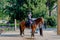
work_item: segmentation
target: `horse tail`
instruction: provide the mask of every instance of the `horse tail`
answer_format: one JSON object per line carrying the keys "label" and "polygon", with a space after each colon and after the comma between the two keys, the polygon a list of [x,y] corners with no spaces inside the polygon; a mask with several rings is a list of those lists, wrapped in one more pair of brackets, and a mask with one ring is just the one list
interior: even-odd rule
{"label": "horse tail", "polygon": [[22,31],[21,24],[19,24],[19,27],[20,35],[22,35]]}
{"label": "horse tail", "polygon": [[19,30],[21,30],[22,20],[19,24]]}
{"label": "horse tail", "polygon": [[19,25],[19,30],[21,30],[21,25]]}

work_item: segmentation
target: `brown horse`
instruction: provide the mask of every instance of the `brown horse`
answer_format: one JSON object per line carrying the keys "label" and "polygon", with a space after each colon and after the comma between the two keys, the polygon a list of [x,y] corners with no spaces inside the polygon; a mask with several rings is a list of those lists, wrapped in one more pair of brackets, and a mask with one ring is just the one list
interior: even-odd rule
{"label": "brown horse", "polygon": [[[39,25],[44,24],[44,20],[41,16],[39,19],[38,17],[35,21],[34,19],[34,22],[31,26],[32,31],[31,36],[34,36],[34,33],[37,27],[37,25]],[[21,37],[23,33],[24,35],[24,29],[27,27],[25,26],[26,22],[24,20],[20,22],[20,33]],[[40,30],[40,32],[42,32],[41,29]],[[42,35],[42,33],[39,34]],[[40,26],[38,27],[40,28]]]}

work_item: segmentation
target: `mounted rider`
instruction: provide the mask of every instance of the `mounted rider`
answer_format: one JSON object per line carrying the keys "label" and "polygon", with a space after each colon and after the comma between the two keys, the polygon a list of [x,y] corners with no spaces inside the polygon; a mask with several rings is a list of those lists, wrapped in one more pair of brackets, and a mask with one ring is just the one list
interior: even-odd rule
{"label": "mounted rider", "polygon": [[32,14],[30,10],[28,13],[28,20],[30,27],[32,23]]}

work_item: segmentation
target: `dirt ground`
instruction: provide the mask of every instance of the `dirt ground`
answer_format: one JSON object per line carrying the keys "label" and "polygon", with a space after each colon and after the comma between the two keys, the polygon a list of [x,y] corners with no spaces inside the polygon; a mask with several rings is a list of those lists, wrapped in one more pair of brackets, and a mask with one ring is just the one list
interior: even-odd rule
{"label": "dirt ground", "polygon": [[56,34],[58,33],[57,32],[56,29],[47,29],[45,30],[44,28],[43,32],[43,36],[40,36],[38,31],[38,33],[35,33],[35,37],[32,38],[31,35],[30,31],[31,32],[29,29],[26,29],[24,33],[25,33],[24,37],[22,37],[19,35],[19,31],[11,31],[3,32],[0,36],[0,40],[60,40],[60,36]]}

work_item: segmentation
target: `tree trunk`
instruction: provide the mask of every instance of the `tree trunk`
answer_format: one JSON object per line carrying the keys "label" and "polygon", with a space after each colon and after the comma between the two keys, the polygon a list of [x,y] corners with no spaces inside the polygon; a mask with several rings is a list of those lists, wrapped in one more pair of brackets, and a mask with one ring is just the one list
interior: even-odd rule
{"label": "tree trunk", "polygon": [[51,16],[51,10],[49,10],[49,16]]}
{"label": "tree trunk", "polygon": [[57,30],[57,34],[60,35],[60,0],[58,0],[58,16],[57,20],[58,24],[57,27],[58,25]]}

